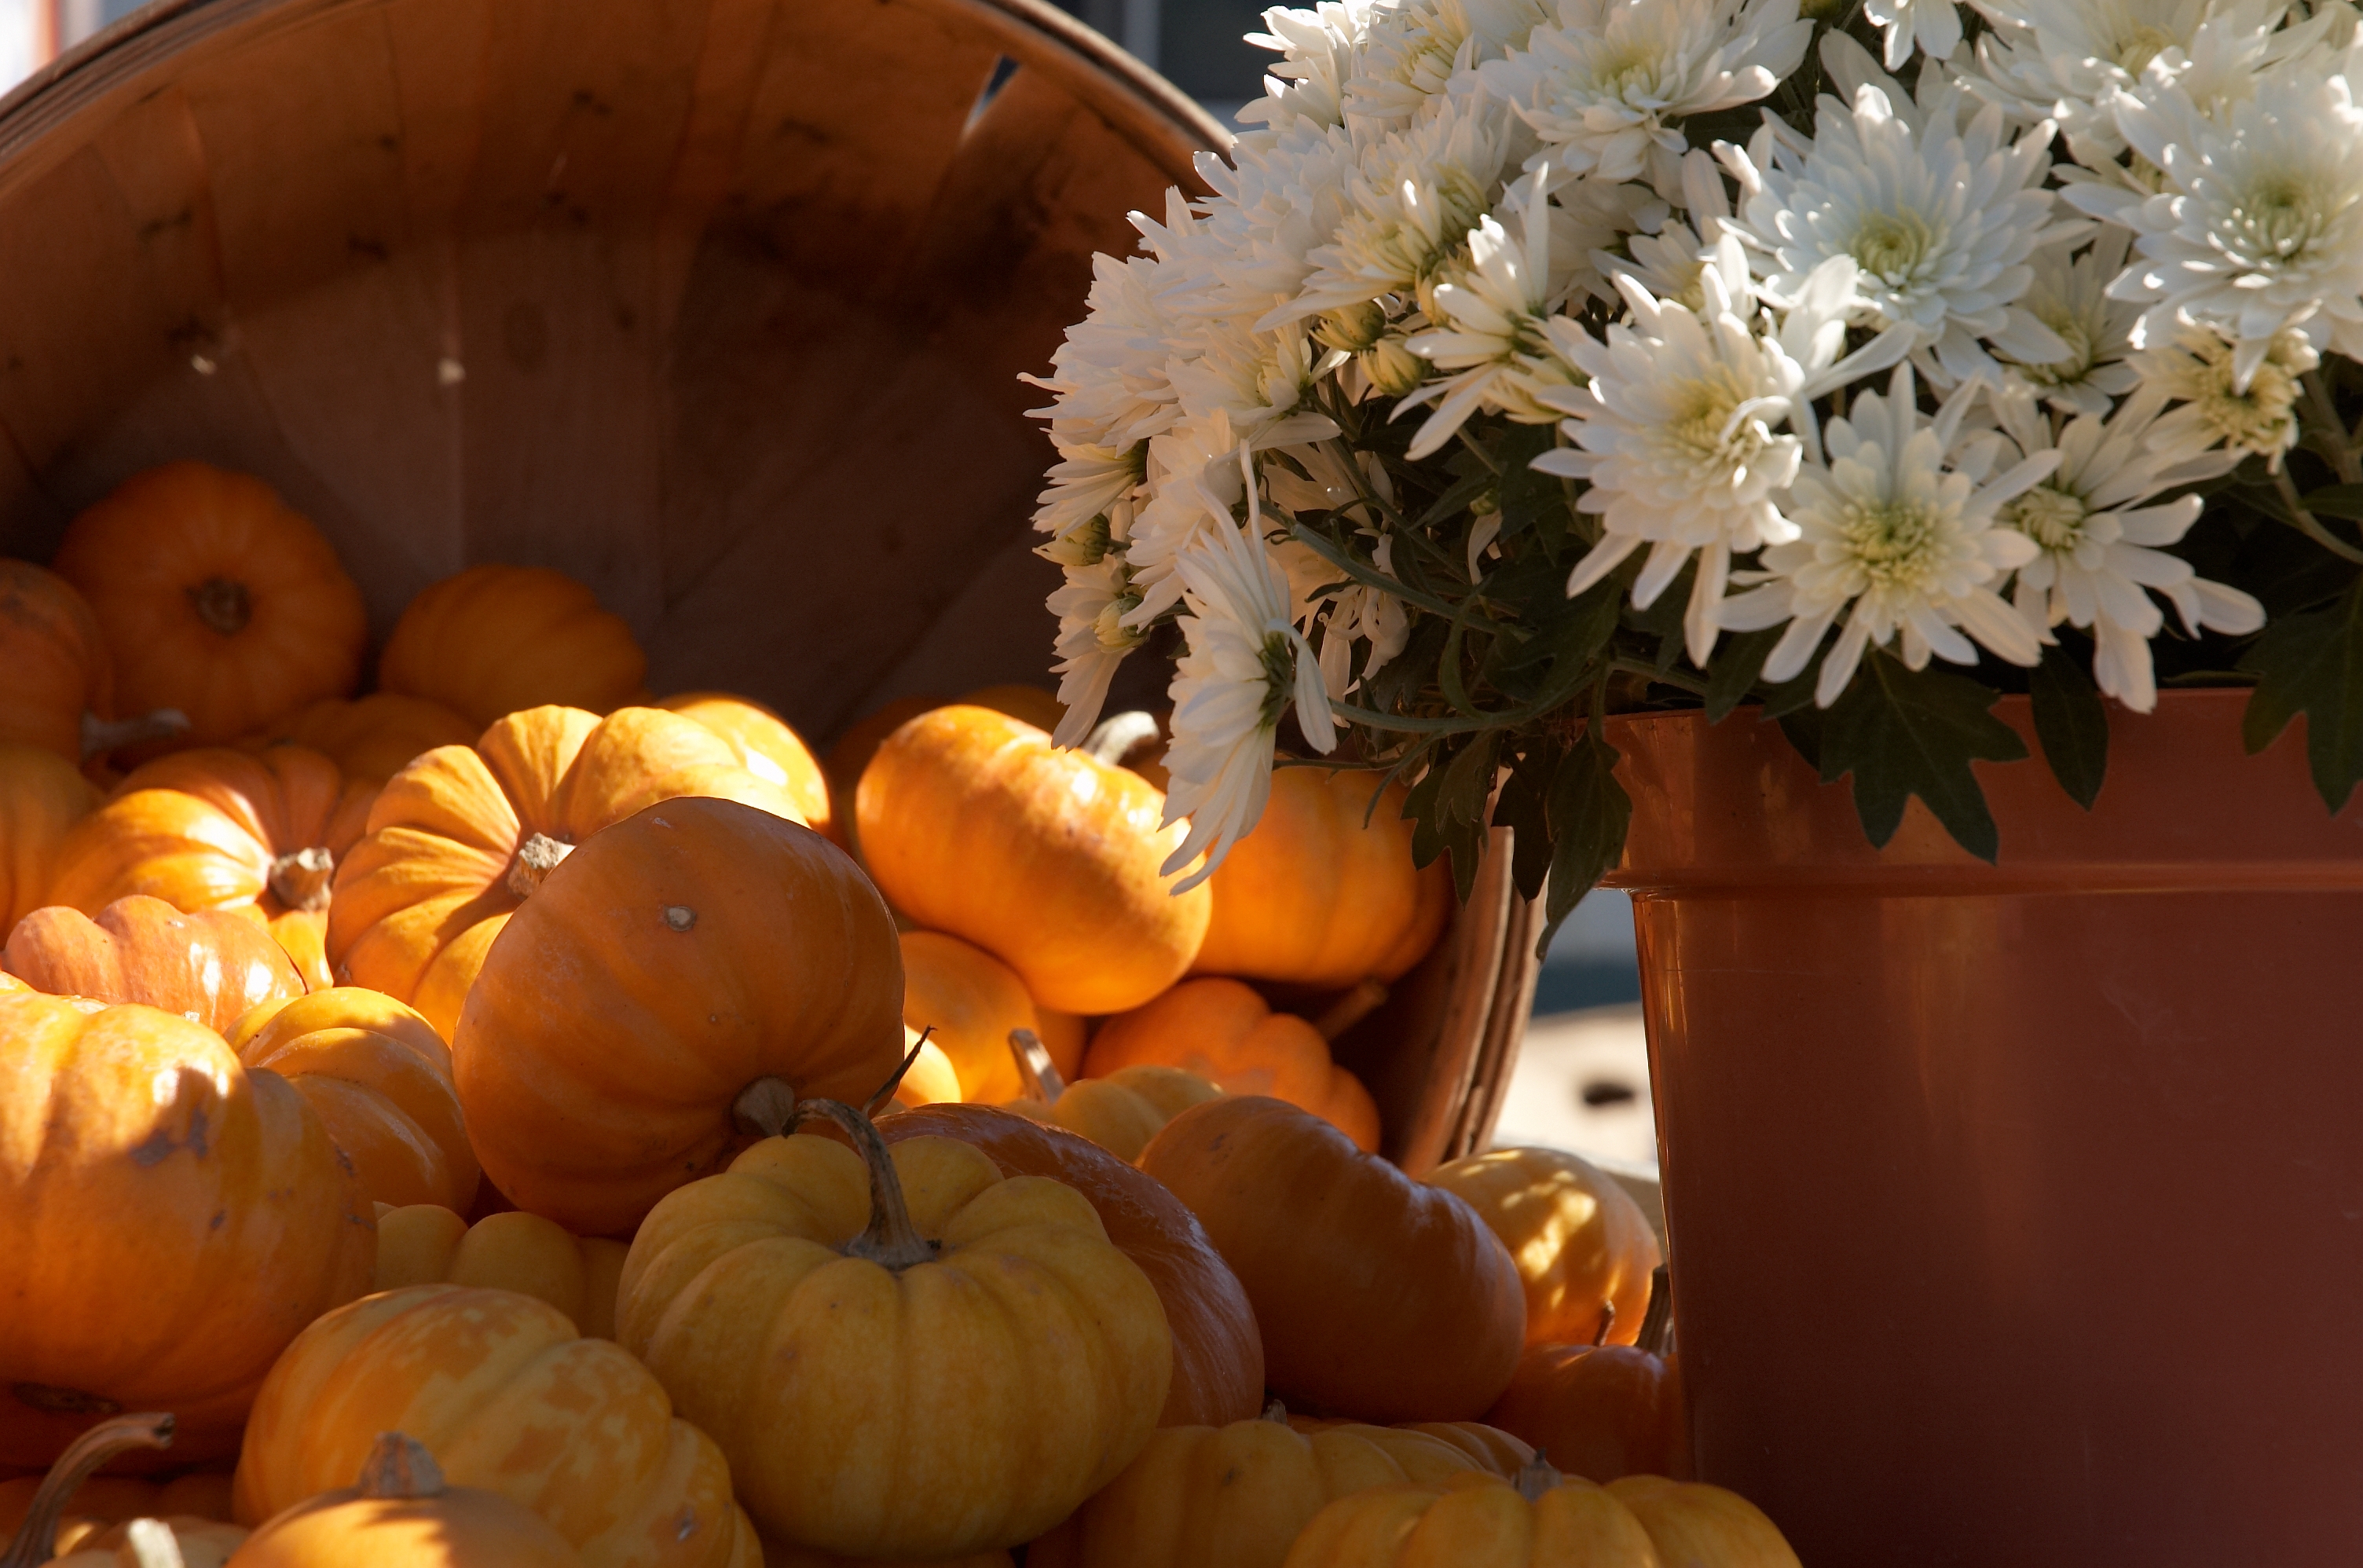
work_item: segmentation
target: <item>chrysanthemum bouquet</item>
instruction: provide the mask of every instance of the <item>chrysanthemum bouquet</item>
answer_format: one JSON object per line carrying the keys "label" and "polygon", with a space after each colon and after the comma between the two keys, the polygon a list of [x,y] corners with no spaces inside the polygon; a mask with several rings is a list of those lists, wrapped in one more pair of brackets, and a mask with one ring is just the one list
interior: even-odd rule
{"label": "chrysanthemum bouquet", "polygon": [[1422,860],[1449,851],[1465,893],[1487,822],[1514,826],[1517,882],[1557,919],[1617,856],[1629,813],[1602,724],[1611,711],[1754,703],[1829,780],[1848,775],[1869,839],[1884,843],[1916,794],[1966,848],[1992,859],[1998,836],[1969,763],[2025,755],[1991,707],[2002,692],[2031,692],[2036,738],[2063,786],[2090,806],[2105,767],[2106,698],[2147,712],[2163,684],[2253,684],[2247,741],[2259,748],[2304,711],[2316,784],[2335,809],[2363,773],[2363,47],[2355,9],[2332,0],[1852,0],[1802,17],[1797,0],[1332,0],[1264,14],[1278,62],[1228,159],[1201,156],[1208,196],[1170,194],[1161,221],[1136,214],[1145,255],[1099,259],[1089,307],[1042,379],[1058,459],[1036,520],[1067,580],[1053,598],[1069,744],[1089,733],[1128,656],[1172,657],[1169,814],[1193,823],[1174,866],[1219,858],[1260,814],[1276,756],[1367,768],[1407,781]]}

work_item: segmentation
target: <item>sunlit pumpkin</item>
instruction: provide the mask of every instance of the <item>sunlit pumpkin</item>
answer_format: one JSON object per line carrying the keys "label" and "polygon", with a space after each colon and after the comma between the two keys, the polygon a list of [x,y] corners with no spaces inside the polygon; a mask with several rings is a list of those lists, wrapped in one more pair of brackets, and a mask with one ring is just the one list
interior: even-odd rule
{"label": "sunlit pumpkin", "polygon": [[61,577],[27,562],[0,558],[0,667],[8,676],[0,685],[0,747],[32,746],[76,766],[120,745],[177,734],[187,728],[185,717],[172,711],[118,720],[116,716],[114,666],[96,617],[82,595]]}
{"label": "sunlit pumpkin", "polygon": [[1015,1097],[1023,1087],[1008,1040],[1015,1029],[1039,1032],[1040,1019],[1024,981],[1008,965],[970,942],[935,931],[910,930],[900,936],[904,974],[904,1020],[909,1028],[931,1031],[928,1038],[950,1062],[960,1082],[960,1099],[998,1104]]}
{"label": "sunlit pumpkin", "polygon": [[1158,1292],[1172,1339],[1172,1373],[1159,1425],[1223,1424],[1253,1414],[1263,1405],[1265,1369],[1260,1335],[1247,1295],[1190,1211],[1162,1185],[1098,1145],[1065,1131],[978,1105],[938,1105],[884,1117],[877,1126],[890,1144],[916,1137],[946,1137],[971,1144],[988,1155],[1004,1174],[1043,1176],[1071,1186],[1093,1205],[1110,1240],[1139,1266]]}
{"label": "sunlit pumpkin", "polygon": [[1182,1110],[1223,1093],[1208,1080],[1182,1069],[1144,1064],[1119,1069],[1109,1076],[1060,1084],[1047,1098],[1020,1098],[1004,1103],[1004,1108],[1017,1115],[1047,1122],[1088,1139],[1127,1162],[1136,1161],[1158,1130]]}
{"label": "sunlit pumpkin", "polygon": [[421,590],[400,617],[378,661],[380,689],[438,702],[480,728],[513,712],[556,704],[602,714],[636,700],[643,686],[647,660],[626,621],[602,607],[590,587],[553,569],[481,563]]}
{"label": "sunlit pumpkin", "polygon": [[72,828],[98,806],[100,793],[70,761],[33,745],[0,742],[0,923],[9,929],[34,909],[50,902],[60,856]]}
{"label": "sunlit pumpkin", "polygon": [[795,820],[797,808],[788,791],[740,768],[729,743],[693,719],[649,707],[623,707],[606,718],[573,707],[542,706],[507,715],[490,725],[473,746],[445,746],[422,755],[390,779],[369,811],[365,835],[341,861],[327,922],[327,954],[338,982],[380,989],[422,1012],[448,1039],[495,935],[554,866],[601,830],[659,800],[695,795],[728,797]]}
{"label": "sunlit pumpkin", "polygon": [[930,1040],[924,1040],[905,1024],[904,1040],[906,1056],[915,1052],[891,1099],[894,1106],[911,1109],[937,1103],[957,1102],[964,1099],[956,1069],[943,1051]]}
{"label": "sunlit pumpkin", "polygon": [[1413,1181],[1390,1162],[1362,1151],[1332,1125],[1275,1099],[1243,1095],[1209,1101],[1180,1113],[1150,1143],[1139,1162],[1194,1212],[1248,1293],[1262,1331],[1270,1387],[1295,1404],[1372,1421],[1459,1420],[1481,1417],[1507,1385],[1523,1342],[1525,1300],[1514,1265],[1500,1242],[1460,1198]]}
{"label": "sunlit pumpkin", "polygon": [[274,722],[239,742],[250,750],[283,741],[305,746],[330,757],[348,778],[379,785],[418,756],[439,746],[471,743],[483,728],[438,702],[381,691],[354,699],[325,699]]}
{"label": "sunlit pumpkin", "polygon": [[372,1295],[318,1318],[285,1351],[258,1396],[240,1452],[234,1491],[238,1519],[251,1526],[327,1490],[338,1476],[356,1473],[382,1431],[403,1431],[438,1454],[449,1483],[497,1492],[538,1513],[578,1551],[586,1568],[736,1568],[756,1562],[751,1528],[732,1501],[728,1466],[705,1435],[679,1418],[655,1377],[612,1341],[583,1337],[557,1307],[516,1292],[427,1284]]}
{"label": "sunlit pumpkin", "polygon": [[1539,1148],[1503,1148],[1449,1162],[1426,1178],[1466,1200],[1508,1248],[1525,1286],[1527,1344],[1631,1343],[1638,1334],[1649,1297],[1651,1273],[1663,1262],[1656,1236],[1636,1203],[1613,1177],[1570,1152]]}
{"label": "sunlit pumpkin", "polygon": [[359,987],[335,987],[252,1010],[227,1029],[227,1040],[249,1069],[267,1069],[286,1077],[309,1101],[356,1169],[374,1203],[465,1206],[472,1200],[481,1174],[468,1137],[445,1043],[423,1017],[384,995]]}
{"label": "sunlit pumpkin", "polygon": [[1392,784],[1381,792],[1379,773],[1286,767],[1274,772],[1268,803],[1254,829],[1237,841],[1207,883],[1213,904],[1208,931],[1192,969],[1194,973],[1244,976],[1338,988],[1367,978],[1392,981],[1422,958],[1441,930],[1451,903],[1448,869],[1440,859],[1422,873],[1412,862],[1412,824],[1401,817],[1406,789]]}
{"label": "sunlit pumpkin", "polygon": [[1046,732],[987,708],[955,705],[920,715],[888,737],[862,775],[857,804],[866,863],[889,900],[920,927],[957,936],[993,954],[1015,970],[1037,1005],[1090,1015],[1138,1006],[1179,978],[1197,951],[1209,906],[1202,885],[1177,898],[1159,866],[1182,840],[1183,827],[1159,828],[1164,799],[1136,774],[1052,746]]}
{"label": "sunlit pumpkin", "polygon": [[[585,1568],[585,1558],[539,1514],[497,1491],[449,1485],[427,1448],[397,1430],[381,1433],[360,1469],[357,1485],[308,1497],[260,1525],[232,1560],[238,1568]],[[736,1559],[751,1568],[757,1558],[749,1551]]]}
{"label": "sunlit pumpkin", "polygon": [[915,1137],[888,1148],[858,1111],[813,1100],[797,1116],[828,1115],[855,1145],[808,1136],[769,1138],[743,1153],[729,1171],[671,1193],[641,1225],[626,1266],[617,1315],[622,1340],[658,1373],[683,1412],[729,1453],[741,1500],[768,1533],[792,1544],[856,1556],[949,1558],[1015,1545],[1048,1529],[1122,1470],[1148,1440],[1169,1390],[1173,1343],[1157,1292],[1140,1268],[1109,1240],[1091,1203],[1059,1181],[1004,1174],[981,1149],[945,1138]]}
{"label": "sunlit pumpkin", "polygon": [[485,960],[453,1040],[454,1068],[472,1140],[489,1177],[514,1203],[585,1235],[626,1233],[665,1192],[723,1167],[740,1140],[741,1098],[771,1088],[866,1104],[903,1062],[902,969],[891,913],[847,855],[810,828],[730,800],[688,797],[662,802],[585,840],[517,911]]}
{"label": "sunlit pumpkin", "polygon": [[128,712],[176,708],[191,721],[187,740],[199,745],[226,742],[318,699],[348,695],[358,683],[368,627],[362,595],[323,534],[259,478],[187,461],[169,463],[131,477],[70,523],[51,565],[88,600],[105,636],[115,668],[116,702]]}
{"label": "sunlit pumpkin", "polygon": [[223,1568],[246,1540],[250,1532],[233,1524],[186,1515],[144,1515],[114,1524],[74,1532],[60,1531],[60,1555],[50,1561],[54,1568]]}
{"label": "sunlit pumpkin", "polygon": [[304,995],[305,985],[290,960],[261,923],[230,911],[183,912],[160,899],[135,895],[104,906],[94,919],[62,905],[37,909],[12,929],[0,951],[0,965],[45,994],[157,1007],[222,1034],[251,1008]]}
{"label": "sunlit pumpkin", "polygon": [[382,1291],[436,1282],[513,1291],[543,1300],[566,1315],[584,1338],[614,1340],[616,1286],[627,1249],[615,1239],[576,1237],[549,1219],[517,1210],[490,1215],[471,1225],[449,1207],[422,1204],[379,1209],[377,1262],[373,1288]]}
{"label": "sunlit pumpkin", "polygon": [[1381,1129],[1376,1105],[1358,1078],[1332,1061],[1327,1042],[1314,1024],[1292,1014],[1275,1013],[1257,992],[1237,980],[1207,977],[1184,981],[1136,1010],[1107,1019],[1093,1037],[1082,1065],[1085,1077],[1104,1078],[1132,1065],[1153,1064],[1184,1069],[1218,1085],[1228,1094],[1278,1098],[1330,1121],[1367,1151],[1378,1149]]}
{"label": "sunlit pumpkin", "polygon": [[176,1463],[226,1452],[265,1372],[305,1323],[367,1289],[373,1262],[374,1218],[361,1187],[304,1097],[275,1073],[248,1073],[213,1030],[155,1009],[25,994],[0,997],[0,1258],[10,1259],[7,1287],[0,1290],[0,1463],[47,1465],[99,1411],[161,1408],[177,1413]]}
{"label": "sunlit pumpkin", "polygon": [[1662,1267],[1655,1274],[1651,1297],[1632,1345],[1538,1344],[1525,1350],[1508,1385],[1486,1419],[1547,1451],[1559,1469],[1603,1483],[1638,1473],[1687,1478],[1691,1469],[1678,1359],[1668,1351],[1671,1305]]}
{"label": "sunlit pumpkin", "polygon": [[741,767],[787,789],[801,809],[803,821],[834,840],[842,842],[833,818],[828,784],[820,763],[800,736],[771,709],[748,698],[713,692],[692,692],[663,699],[657,706],[696,720],[729,742]]}

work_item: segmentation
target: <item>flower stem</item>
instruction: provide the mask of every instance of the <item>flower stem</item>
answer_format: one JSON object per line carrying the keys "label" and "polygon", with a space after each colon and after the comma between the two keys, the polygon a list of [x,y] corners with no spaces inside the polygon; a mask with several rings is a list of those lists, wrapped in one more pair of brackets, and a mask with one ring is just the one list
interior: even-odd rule
{"label": "flower stem", "polygon": [[2363,460],[2359,460],[2354,445],[2346,433],[2346,428],[2327,383],[2318,370],[2307,373],[2302,377],[2324,437],[2324,446],[2342,483],[2351,484],[2363,484]]}
{"label": "flower stem", "polygon": [[2363,564],[2363,550],[2344,542],[2329,532],[2313,514],[2303,506],[2285,466],[2274,473],[2276,486],[2295,527],[2319,545],[2350,562]]}

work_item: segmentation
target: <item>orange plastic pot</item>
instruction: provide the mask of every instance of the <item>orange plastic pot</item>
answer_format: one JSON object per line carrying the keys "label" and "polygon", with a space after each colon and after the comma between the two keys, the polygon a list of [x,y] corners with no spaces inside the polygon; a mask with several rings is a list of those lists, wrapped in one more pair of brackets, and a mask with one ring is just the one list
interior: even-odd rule
{"label": "orange plastic pot", "polygon": [[[2066,797],[2040,761],[1979,770],[2002,837],[1996,866],[1961,852],[1915,801],[1883,852],[1867,847],[1846,784],[1824,786],[1770,724],[1656,716],[1611,726],[1636,812],[1618,884],[1634,893],[1689,1415],[1699,1474],[1761,1505],[1814,1568],[1983,1568],[2072,1562],[2085,1568],[2363,1562],[2363,1487],[2356,1484],[2363,1351],[2363,803],[2331,817],[2309,783],[2302,725],[2256,758],[2242,752],[2242,691],[2167,693],[2154,717],[2113,712],[2108,779],[2089,815]],[[1995,709],[2034,744],[2025,699]]]}

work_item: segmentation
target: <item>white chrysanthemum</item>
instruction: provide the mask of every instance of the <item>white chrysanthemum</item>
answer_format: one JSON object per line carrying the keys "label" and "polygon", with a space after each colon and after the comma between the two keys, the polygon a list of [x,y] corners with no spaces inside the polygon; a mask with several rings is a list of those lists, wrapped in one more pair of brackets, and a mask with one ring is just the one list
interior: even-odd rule
{"label": "white chrysanthemum", "polygon": [[2031,259],[2033,280],[2017,303],[2067,344],[2070,352],[2063,359],[2039,363],[2008,362],[2009,377],[2065,412],[2105,417],[2114,399],[2131,391],[2140,378],[2125,360],[2130,351],[2129,332],[2140,311],[2136,306],[2108,298],[2107,288],[2122,270],[2133,236],[2126,230],[2108,224],[2102,227],[2090,248],[2070,261],[2062,248],[2038,250]]}
{"label": "white chrysanthemum", "polygon": [[[1337,586],[1345,575],[1328,558],[1296,539],[1270,544],[1271,555],[1287,576],[1298,626],[1310,638],[1319,625],[1318,662],[1326,692],[1333,701],[1344,699],[1359,683],[1388,664],[1408,644],[1409,618],[1401,598],[1380,588],[1359,583]],[[1359,536],[1368,543],[1376,570],[1391,576],[1393,537],[1362,529]],[[1352,657],[1357,641],[1370,644],[1360,677],[1353,674]],[[1277,471],[1267,471],[1267,484],[1277,505],[1281,489]]]}
{"label": "white chrysanthemum", "polygon": [[1143,476],[1148,443],[1140,443],[1129,448],[1081,446],[1059,448],[1059,460],[1048,472],[1049,486],[1039,494],[1034,521],[1037,530],[1054,535],[1054,549],[1097,520],[1104,530],[1108,514],[1127,504]]}
{"label": "white chrysanthemum", "polygon": [[1060,622],[1055,646],[1059,659],[1053,671],[1060,676],[1059,696],[1066,710],[1052,738],[1060,747],[1079,744],[1095,728],[1115,673],[1127,654],[1143,640],[1145,634],[1124,625],[1124,615],[1137,603],[1121,544],[1104,545],[1097,557],[1064,565],[1065,584],[1048,596],[1048,608]]}
{"label": "white chrysanthemum", "polygon": [[1177,894],[1201,883],[1219,866],[1233,843],[1255,826],[1268,796],[1277,723],[1292,702],[1305,742],[1323,754],[1335,746],[1335,726],[1313,649],[1293,623],[1288,584],[1259,539],[1259,518],[1252,509],[1246,529],[1226,526],[1204,533],[1178,562],[1188,612],[1179,623],[1188,646],[1170,688],[1173,709],[1165,762],[1170,776],[1163,821],[1190,818],[1190,833],[1161,868],[1167,875],[1181,870],[1204,851],[1205,862],[1174,887]]}
{"label": "white chrysanthemum", "polygon": [[2030,626],[2041,629],[2065,623],[2090,629],[2095,642],[2094,676],[2101,690],[2137,712],[2152,711],[2157,695],[2149,643],[2165,623],[2153,592],[2169,598],[2192,635],[2203,627],[2236,635],[2256,631],[2265,621],[2261,605],[2239,590],[2199,578],[2190,563],[2160,548],[2179,542],[2203,510],[2197,494],[2150,506],[2154,496],[2223,474],[2237,462],[2239,453],[2217,453],[2188,461],[2147,443],[2147,432],[2163,400],[2151,391],[2129,402],[2109,418],[2079,416],[2056,431],[2027,395],[1997,398],[1998,416],[2017,453],[2057,448],[2060,462],[2049,477],[2002,505],[1999,518],[2031,541],[2038,552],[2018,570],[2014,603]]}
{"label": "white chrysanthemum", "polygon": [[2133,363],[2145,386],[2179,405],[2156,421],[2148,434],[2149,443],[2188,457],[2221,444],[2235,452],[2264,455],[2274,471],[2302,432],[2298,410],[2302,377],[2319,364],[2319,355],[2301,333],[2285,332],[2274,339],[2242,387],[2235,374],[2233,345],[2211,329],[2186,327],[2169,343],[2155,345],[2134,355]]}
{"label": "white chrysanthemum", "polygon": [[2282,331],[2299,328],[2350,355],[2363,355],[2363,118],[2340,59],[2329,72],[2298,66],[2278,74],[2251,102],[2230,104],[2217,121],[2154,62],[2136,94],[2113,97],[2118,126],[2136,151],[2161,171],[2161,190],[2150,197],[2101,184],[2078,184],[2066,193],[2070,203],[2136,232],[2138,259],[2111,287],[2112,295],[2147,306],[2133,334],[2136,348],[2169,339],[2188,321],[2213,326],[2235,343],[2235,386],[2242,389]]}
{"label": "white chrysanthemum", "polygon": [[1718,618],[1728,630],[1751,630],[1790,622],[1763,667],[1764,679],[1778,683],[1798,675],[1842,614],[1847,624],[1824,661],[1816,684],[1816,704],[1827,707],[1846,690],[1865,651],[1898,639],[1907,667],[1924,669],[1932,654],[1963,665],[1977,662],[1977,644],[2016,664],[2038,662],[2042,638],[1994,591],[2005,573],[2035,558],[2036,546],[2011,528],[1995,526],[1999,507],[2046,477],[2060,461],[2056,450],[2029,457],[1981,486],[1944,461],[1977,386],[1960,388],[1933,424],[1919,414],[1914,379],[1909,363],[1896,367],[1888,394],[1862,393],[1847,417],[1831,419],[1826,435],[1827,463],[1803,467],[1787,493],[1784,510],[1802,536],[1762,552],[1763,572],[1745,574],[1763,584],[1724,602]]}
{"label": "white chrysanthemum", "polygon": [[1439,449],[1480,406],[1506,409],[1514,417],[1542,424],[1559,417],[1556,412],[1531,400],[1530,390],[1545,384],[1570,384],[1579,378],[1555,356],[1546,326],[1553,299],[1550,207],[1542,181],[1530,183],[1521,219],[1522,242],[1514,243],[1501,222],[1489,214],[1470,237],[1470,256],[1429,292],[1435,329],[1411,337],[1405,348],[1453,375],[1398,405],[1396,417],[1430,395],[1441,399],[1406,450],[1409,460],[1419,461]]}
{"label": "white chrysanthemum", "polygon": [[1101,448],[1126,450],[1170,427],[1181,410],[1167,373],[1173,324],[1157,301],[1161,266],[1148,257],[1117,261],[1104,254],[1093,256],[1093,278],[1083,319],[1067,329],[1064,341],[1052,355],[1053,374],[1020,377],[1056,395],[1050,406],[1033,415],[1049,420],[1052,437],[1063,449]]}
{"label": "white chrysanthemum", "polygon": [[2032,279],[2027,259],[2038,246],[2071,238],[2079,226],[2055,226],[2052,195],[2041,187],[2048,166],[2048,125],[2009,143],[2001,110],[1990,106],[1978,112],[1966,133],[1958,128],[1958,89],[1946,89],[1916,134],[1885,91],[1868,83],[1857,89],[1852,107],[1823,98],[1810,144],[1769,123],[1745,153],[1729,149],[1727,161],[1743,183],[1745,231],[1766,254],[1767,293],[1776,299],[1793,291],[1807,274],[1832,256],[1848,255],[1859,265],[1862,300],[1883,324],[1908,323],[1954,380],[2001,377],[1981,339],[2027,362],[2067,358],[2069,347],[2015,303]]}
{"label": "white chrysanthemum", "polygon": [[1148,444],[1147,473],[1148,500],[1135,512],[1128,532],[1128,563],[1138,600],[1126,614],[1126,625],[1144,628],[1180,601],[1183,585],[1174,568],[1178,560],[1203,532],[1234,526],[1235,510],[1243,501],[1242,458],[1250,449],[1234,428],[1226,412],[1217,406],[1204,417],[1187,418]]}
{"label": "white chrysanthemum", "polygon": [[1174,317],[1256,317],[1299,293],[1313,267],[1309,253],[1330,239],[1348,209],[1347,186],[1359,167],[1357,149],[1344,131],[1299,119],[1278,130],[1251,133],[1236,141],[1227,159],[1210,152],[1198,153],[1195,167],[1215,196],[1195,207],[1202,219],[1175,242],[1191,247],[1198,263],[1189,273],[1167,283],[1159,304]]}
{"label": "white chrysanthemum", "polygon": [[1510,101],[1539,137],[1553,165],[1607,182],[1647,176],[1663,195],[1677,189],[1685,143],[1680,119],[1761,99],[1799,65],[1811,35],[1812,23],[1799,19],[1796,0],[1558,0],[1555,23],[1533,28],[1522,50],[1478,68],[1487,85]]}
{"label": "white chrysanthemum", "polygon": [[1548,17],[1548,0],[1403,0],[1374,10],[1354,55],[1352,69],[1343,86],[1342,104],[1349,124],[1373,131],[1407,126],[1464,72],[1525,43],[1530,28]]}
{"label": "white chrysanthemum", "polygon": [[1264,78],[1266,95],[1245,106],[1238,113],[1239,123],[1281,128],[1301,119],[1320,127],[1343,126],[1343,82],[1379,0],[1325,0],[1313,9],[1272,8],[1261,13],[1268,33],[1246,35],[1248,43],[1281,52],[1282,58]]}
{"label": "white chrysanthemum", "polygon": [[1188,351],[1177,351],[1169,373],[1186,419],[1204,421],[1218,412],[1226,416],[1229,428],[1259,448],[1325,439],[1338,434],[1329,418],[1306,408],[1314,390],[1315,351],[1301,323],[1290,322],[1266,333],[1254,330],[1244,319],[1202,323],[1176,341]]}
{"label": "white chrysanthemum", "polygon": [[1883,61],[1890,71],[1900,69],[1916,47],[1928,60],[1946,61],[1963,41],[1963,29],[1955,0],[1865,0],[1864,16],[1883,32]]}
{"label": "white chrysanthemum", "polygon": [[1654,233],[1635,232],[1625,241],[1627,254],[1619,256],[1597,250],[1592,259],[1603,279],[1630,276],[1656,298],[1676,302],[1695,312],[1703,307],[1702,276],[1733,213],[1712,155],[1703,149],[1693,149],[1681,159],[1680,190],[1684,219],[1661,223]]}

